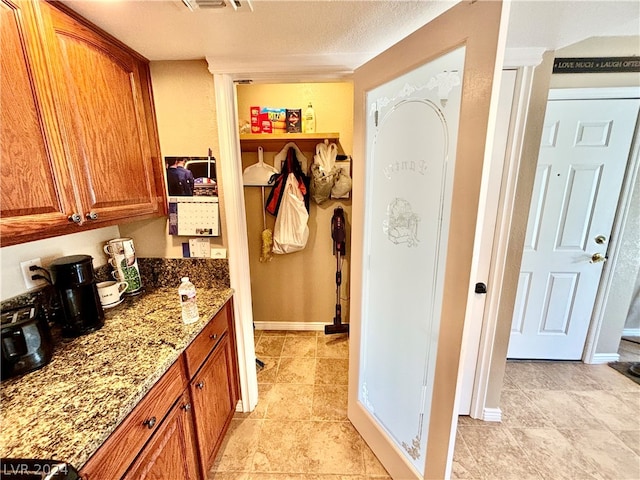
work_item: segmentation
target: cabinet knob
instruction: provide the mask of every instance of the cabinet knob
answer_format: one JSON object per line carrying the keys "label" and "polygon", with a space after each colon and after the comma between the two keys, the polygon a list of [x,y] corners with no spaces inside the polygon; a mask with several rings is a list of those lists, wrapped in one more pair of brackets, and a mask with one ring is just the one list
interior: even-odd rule
{"label": "cabinet knob", "polygon": [[210,333],[209,338],[214,340],[217,339],[218,335],[216,334],[211,334]]}
{"label": "cabinet knob", "polygon": [[89,212],[86,214],[86,218],[89,220],[94,220],[98,219],[98,214],[94,212]]}
{"label": "cabinet knob", "polygon": [[81,215],[77,213],[74,213],[68,217],[68,220],[71,222],[79,224],[80,223],[82,219]]}
{"label": "cabinet knob", "polygon": [[191,410],[191,404],[189,403],[187,403],[183,405],[182,404],[181,409],[187,412]]}
{"label": "cabinet knob", "polygon": [[147,426],[150,429],[152,429],[156,423],[157,421],[156,417],[155,416],[148,419],[143,422],[143,425]]}
{"label": "cabinet knob", "polygon": [[196,386],[199,389],[203,389],[204,385],[204,383],[205,382],[201,381],[197,383]]}

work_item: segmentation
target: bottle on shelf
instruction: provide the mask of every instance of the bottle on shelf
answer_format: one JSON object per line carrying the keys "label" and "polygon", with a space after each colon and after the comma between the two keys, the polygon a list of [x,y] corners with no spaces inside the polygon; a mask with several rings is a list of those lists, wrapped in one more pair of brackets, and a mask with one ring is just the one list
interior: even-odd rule
{"label": "bottle on shelf", "polygon": [[189,281],[189,277],[182,277],[178,291],[180,299],[183,323],[188,324],[194,323],[199,319],[199,315],[196,297],[196,287]]}
{"label": "bottle on shelf", "polygon": [[311,102],[310,101],[306,110],[305,109],[304,120],[304,133],[315,133],[316,123],[315,116],[315,112]]}

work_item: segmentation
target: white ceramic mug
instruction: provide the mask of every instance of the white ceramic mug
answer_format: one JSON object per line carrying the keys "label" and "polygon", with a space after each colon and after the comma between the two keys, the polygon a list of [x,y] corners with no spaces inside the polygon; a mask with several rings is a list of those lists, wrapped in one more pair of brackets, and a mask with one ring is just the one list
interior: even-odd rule
{"label": "white ceramic mug", "polygon": [[108,241],[106,245],[103,248],[104,252],[108,255],[114,258],[117,257],[123,257],[127,258],[128,264],[132,265],[135,260],[135,250],[133,240],[130,238],[117,238]]}
{"label": "white ceramic mug", "polygon": [[[134,257],[132,262],[123,255],[119,254],[116,254],[109,257],[107,261],[110,266],[115,270],[122,269],[132,265],[136,263],[136,259]],[[126,260],[126,262],[123,266],[123,260]]]}
{"label": "white ceramic mug", "polygon": [[120,301],[122,295],[128,287],[128,283],[125,281],[105,281],[97,283],[98,292],[102,306],[107,307],[111,305],[116,304]]}

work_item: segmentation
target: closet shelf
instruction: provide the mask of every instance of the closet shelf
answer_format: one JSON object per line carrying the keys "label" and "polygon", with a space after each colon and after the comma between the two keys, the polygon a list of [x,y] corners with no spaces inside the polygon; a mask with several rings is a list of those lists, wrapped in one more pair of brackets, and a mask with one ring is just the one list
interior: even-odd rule
{"label": "closet shelf", "polygon": [[256,152],[259,145],[266,151],[279,152],[289,142],[295,142],[302,152],[315,152],[316,145],[327,139],[331,142],[335,142],[338,146],[338,150],[342,151],[339,141],[339,133],[315,133],[311,134],[299,133],[287,133],[283,134],[240,134],[241,152]]}

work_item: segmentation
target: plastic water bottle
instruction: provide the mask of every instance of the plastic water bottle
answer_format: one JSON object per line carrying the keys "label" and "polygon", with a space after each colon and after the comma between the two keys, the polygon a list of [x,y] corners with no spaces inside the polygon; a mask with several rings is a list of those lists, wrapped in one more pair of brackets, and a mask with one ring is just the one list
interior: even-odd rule
{"label": "plastic water bottle", "polygon": [[196,287],[189,281],[189,277],[182,277],[178,291],[180,299],[182,314],[182,319],[183,323],[188,324],[194,323],[199,319],[199,315],[196,298]]}
{"label": "plastic water bottle", "polygon": [[315,133],[316,124],[315,117],[315,112],[310,101],[306,110],[305,109],[304,120],[304,133]]}

